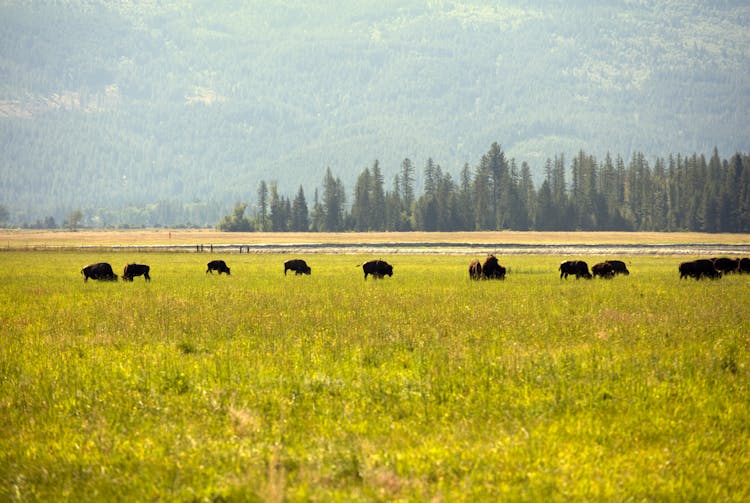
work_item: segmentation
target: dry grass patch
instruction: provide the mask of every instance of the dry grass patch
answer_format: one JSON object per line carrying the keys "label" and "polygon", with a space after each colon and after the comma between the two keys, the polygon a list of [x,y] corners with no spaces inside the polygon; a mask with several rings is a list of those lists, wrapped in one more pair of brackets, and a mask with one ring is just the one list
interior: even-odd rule
{"label": "dry grass patch", "polygon": [[86,246],[179,245],[199,244],[210,245],[269,244],[404,243],[476,243],[499,244],[621,244],[640,245],[693,243],[698,244],[750,244],[750,234],[727,234],[635,232],[532,232],[510,231],[484,232],[383,232],[361,233],[281,233],[258,232],[246,233],[230,233],[213,230],[177,229],[144,229],[140,230],[83,230],[74,232],[45,230],[0,230],[0,247],[12,249],[46,246],[57,247]]}

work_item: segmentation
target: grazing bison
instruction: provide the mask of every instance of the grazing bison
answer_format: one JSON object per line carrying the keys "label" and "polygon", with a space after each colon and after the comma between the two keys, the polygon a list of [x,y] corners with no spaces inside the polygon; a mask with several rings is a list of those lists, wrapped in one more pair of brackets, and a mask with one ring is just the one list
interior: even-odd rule
{"label": "grazing bison", "polygon": [[607,260],[606,262],[610,264],[613,269],[614,275],[621,274],[625,275],[629,275],[629,271],[626,266],[624,262],[620,260]]}
{"label": "grazing bison", "polygon": [[568,275],[575,275],[577,280],[578,278],[583,277],[587,279],[593,278],[588,269],[588,266],[586,262],[581,260],[574,260],[570,261],[565,261],[561,263],[559,267],[561,280],[563,278],[567,279]]}
{"label": "grazing bison", "polygon": [[486,279],[498,279],[502,280],[505,279],[506,272],[506,268],[499,263],[497,258],[493,255],[488,255],[484,262],[482,266],[482,276]]}
{"label": "grazing bison", "polygon": [[122,277],[123,281],[128,281],[132,282],[134,277],[143,275],[146,281],[150,281],[150,275],[149,277],[150,268],[148,265],[138,264],[127,264],[124,269]]}
{"label": "grazing bison", "polygon": [[721,277],[721,273],[715,269],[712,260],[705,259],[693,260],[695,261],[684,262],[679,265],[680,279],[687,277],[692,277],[697,280],[701,279],[702,277],[717,278]]}
{"label": "grazing bison", "polygon": [[482,279],[482,267],[479,260],[475,259],[470,262],[469,267],[469,273],[470,279],[474,280],[478,280]]}
{"label": "grazing bison", "polygon": [[223,260],[213,260],[207,264],[207,268],[206,273],[211,273],[215,270],[219,272],[219,276],[222,272],[230,276],[230,269]]}
{"label": "grazing bison", "polygon": [[311,274],[311,268],[307,265],[305,261],[300,259],[294,259],[284,262],[284,275],[286,275],[288,270],[294,271],[296,275],[306,274],[309,275]]}
{"label": "grazing bison", "polygon": [[750,258],[741,258],[739,264],[738,271],[741,273],[750,273]]}
{"label": "grazing bison", "polygon": [[714,266],[716,270],[723,274],[737,272],[740,266],[740,259],[738,258],[733,259],[725,257],[718,258],[714,258],[710,259]]}
{"label": "grazing bison", "polygon": [[603,279],[610,279],[614,277],[615,273],[614,268],[610,262],[607,261],[594,264],[591,269],[594,277],[599,277]]}
{"label": "grazing bison", "polygon": [[364,273],[364,279],[367,279],[368,274],[373,276],[376,278],[382,278],[386,275],[391,276],[393,275],[393,266],[382,260],[374,260],[364,263],[362,266]]}
{"label": "grazing bison", "polygon": [[81,272],[84,276],[84,282],[88,281],[89,278],[96,280],[117,281],[118,277],[114,272],[110,264],[105,262],[88,265],[81,270]]}

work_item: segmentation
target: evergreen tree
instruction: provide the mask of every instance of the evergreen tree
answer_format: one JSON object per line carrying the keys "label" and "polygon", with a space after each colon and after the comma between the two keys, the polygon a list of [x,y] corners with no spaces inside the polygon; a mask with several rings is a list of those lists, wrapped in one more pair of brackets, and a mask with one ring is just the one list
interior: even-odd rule
{"label": "evergreen tree", "polygon": [[407,215],[409,217],[411,217],[412,205],[415,199],[414,186],[414,175],[415,169],[410,159],[406,157],[402,162],[399,183],[401,193],[402,209]]}
{"label": "evergreen tree", "polygon": [[458,225],[460,229],[470,231],[475,229],[475,213],[476,205],[474,201],[472,185],[472,173],[469,164],[465,163],[461,171],[460,178],[460,185],[457,206],[457,213]]}
{"label": "evergreen tree", "polygon": [[298,192],[292,204],[291,213],[291,231],[305,232],[309,230],[310,223],[309,220],[308,209],[304,193],[303,187],[300,185]]}
{"label": "evergreen tree", "polygon": [[424,172],[424,192],[426,195],[430,195],[434,196],[437,191],[437,186],[439,175],[438,177],[437,168],[432,158],[428,158],[425,165]]}
{"label": "evergreen tree", "polygon": [[535,219],[535,206],[536,194],[534,188],[531,172],[529,165],[524,161],[521,166],[521,170],[518,191],[518,209],[517,230],[529,230]]}
{"label": "evergreen tree", "polygon": [[546,178],[542,183],[537,194],[536,210],[534,228],[535,230],[540,231],[559,230],[557,227],[557,210],[553,199],[550,180]]}
{"label": "evergreen tree", "polygon": [[261,180],[259,184],[257,193],[258,199],[258,214],[256,220],[256,225],[259,231],[263,231],[268,229],[268,187],[265,180]]}
{"label": "evergreen tree", "polygon": [[424,194],[415,202],[414,214],[415,226],[417,230],[431,231],[435,231],[439,230],[439,184],[442,176],[441,169],[430,157],[426,163],[424,171],[425,183],[425,189]]}
{"label": "evergreen tree", "polygon": [[371,185],[371,175],[369,168],[365,168],[360,174],[355,184],[354,193],[354,199],[351,210],[351,215],[353,222],[355,231],[363,232],[371,230],[370,226],[371,214],[371,205],[370,201],[371,195],[370,189]]}
{"label": "evergreen tree", "polygon": [[324,231],[324,209],[320,201],[317,187],[314,192],[313,207],[310,215],[311,219],[310,226],[312,231],[319,232]]}
{"label": "evergreen tree", "polygon": [[657,158],[655,162],[648,190],[650,197],[650,205],[651,223],[649,231],[666,231],[668,223],[667,192],[667,180],[665,163],[663,159]]}
{"label": "evergreen tree", "polygon": [[403,231],[401,222],[402,208],[399,179],[397,174],[393,179],[393,183],[392,190],[385,193],[385,230],[390,231]]}
{"label": "evergreen tree", "polygon": [[571,202],[575,207],[577,218],[576,228],[584,230],[593,230],[600,227],[600,223],[608,220],[606,214],[606,203],[599,197],[598,186],[599,172],[596,159],[581,150],[578,155],[573,161],[572,166]]}
{"label": "evergreen tree", "polygon": [[454,231],[459,229],[457,223],[457,201],[456,186],[450,174],[450,173],[441,174],[438,181],[437,196],[437,230],[442,231]]}
{"label": "evergreen tree", "polygon": [[277,186],[275,183],[270,185],[270,211],[271,231],[276,232],[284,232],[289,230],[290,212],[289,200],[278,194]]}
{"label": "evergreen tree", "polygon": [[476,167],[473,183],[473,189],[475,224],[475,230],[493,230],[495,226],[493,199],[491,187],[491,178],[490,167],[486,156],[483,156],[483,161]]}
{"label": "evergreen tree", "polygon": [[375,159],[372,170],[372,175],[370,183],[370,192],[371,210],[369,228],[376,231],[381,231],[385,230],[386,210],[384,183],[383,176],[379,166],[379,162]]}
{"label": "evergreen tree", "polygon": [[666,231],[674,231],[678,230],[679,194],[677,190],[676,167],[674,156],[670,155],[668,161],[668,166],[666,176],[667,177],[666,182],[665,194],[666,202]]}
{"label": "evergreen tree", "polygon": [[498,230],[509,227],[511,217],[510,212],[512,187],[510,177],[508,164],[505,158],[505,154],[498,143],[494,142],[491,146],[489,151],[483,156],[480,162],[481,171],[485,174],[489,188],[490,199],[492,218],[492,229]]}
{"label": "evergreen tree", "polygon": [[323,196],[322,206],[323,210],[323,230],[329,232],[339,232],[344,230],[344,212],[345,196],[343,184],[338,177],[334,178],[329,167],[327,168],[324,179]]}

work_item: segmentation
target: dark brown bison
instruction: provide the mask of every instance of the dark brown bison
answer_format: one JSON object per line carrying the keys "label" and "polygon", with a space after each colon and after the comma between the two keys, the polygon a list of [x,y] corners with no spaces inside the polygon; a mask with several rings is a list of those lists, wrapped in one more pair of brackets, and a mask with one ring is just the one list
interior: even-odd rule
{"label": "dark brown bison", "polygon": [[712,262],[716,270],[723,274],[738,272],[740,264],[740,258],[733,258],[721,257],[719,258],[714,258],[710,259]]}
{"label": "dark brown bison", "polygon": [[563,278],[567,279],[568,275],[575,275],[577,280],[578,278],[583,277],[587,279],[593,278],[588,269],[587,262],[580,260],[563,261],[559,267],[561,280]]}
{"label": "dark brown bison", "polygon": [[482,265],[482,277],[486,279],[498,279],[502,280],[505,279],[506,272],[506,268],[499,263],[497,258],[493,255],[488,255]]}
{"label": "dark brown bison", "polygon": [[607,260],[606,262],[612,266],[614,274],[616,275],[618,274],[629,275],[629,271],[626,266],[624,262],[620,260]]}
{"label": "dark brown bison", "polygon": [[599,277],[603,279],[610,279],[614,277],[615,273],[614,268],[610,262],[607,261],[594,264],[591,269],[594,277]]}
{"label": "dark brown bison", "polygon": [[482,267],[480,262],[476,258],[470,262],[469,267],[469,273],[470,279],[474,280],[478,280],[482,279]]}
{"label": "dark brown bison", "polygon": [[117,281],[118,277],[114,272],[110,264],[105,262],[88,265],[81,270],[81,272],[84,276],[84,283],[89,279],[111,281]]}
{"label": "dark brown bison", "polygon": [[230,269],[223,260],[213,260],[207,264],[207,268],[206,273],[211,273],[215,270],[219,272],[219,276],[222,272],[230,276]]}
{"label": "dark brown bison", "polygon": [[692,261],[684,262],[679,265],[680,279],[691,277],[698,280],[704,277],[712,278],[713,279],[721,277],[721,273],[715,269],[712,261],[707,259],[700,259]]}
{"label": "dark brown bison", "polygon": [[284,275],[286,275],[288,270],[294,271],[296,275],[306,274],[309,275],[311,274],[311,268],[307,265],[305,261],[300,259],[294,259],[284,262]]}
{"label": "dark brown bison", "polygon": [[150,275],[149,277],[150,268],[148,265],[138,264],[127,264],[124,269],[122,277],[123,281],[128,281],[132,282],[134,277],[139,276],[144,276],[145,281],[150,281]]}
{"label": "dark brown bison", "polygon": [[382,260],[374,260],[361,264],[364,272],[364,279],[367,279],[368,274],[376,278],[382,278],[386,275],[391,276],[393,275],[393,266]]}
{"label": "dark brown bison", "polygon": [[741,273],[750,273],[750,258],[741,258],[739,264],[738,271]]}

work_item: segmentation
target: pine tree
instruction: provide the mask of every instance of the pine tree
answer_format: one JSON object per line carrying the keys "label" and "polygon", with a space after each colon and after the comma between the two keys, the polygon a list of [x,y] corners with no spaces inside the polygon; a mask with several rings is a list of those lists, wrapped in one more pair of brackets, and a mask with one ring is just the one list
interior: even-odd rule
{"label": "pine tree", "polygon": [[425,165],[424,172],[424,193],[428,195],[432,195],[434,196],[437,190],[437,183],[438,177],[436,171],[436,166],[432,158],[428,158]]}
{"label": "pine tree", "polygon": [[329,232],[339,232],[344,230],[344,212],[345,196],[343,184],[338,177],[334,178],[329,167],[328,167],[324,178],[323,199],[322,203],[323,211],[323,230]]}
{"label": "pine tree", "polygon": [[438,183],[436,198],[437,214],[436,227],[438,231],[449,231],[456,230],[456,188],[451,176],[448,172],[443,176],[441,170],[437,170],[440,175]]}
{"label": "pine tree", "polygon": [[483,156],[480,162],[481,168],[486,175],[489,186],[492,217],[492,229],[498,230],[508,227],[510,222],[511,190],[512,190],[508,164],[505,158],[505,154],[498,143],[494,142],[491,146],[489,151]]}
{"label": "pine tree", "polygon": [[401,195],[402,209],[410,220],[412,212],[412,206],[415,200],[414,183],[414,175],[415,169],[410,159],[406,158],[402,162],[399,183]]}
{"label": "pine tree", "polygon": [[469,164],[465,163],[461,171],[460,178],[460,184],[457,207],[459,226],[461,230],[471,231],[475,229],[475,213],[476,205],[474,201],[472,186],[472,173]]}
{"label": "pine tree", "polygon": [[475,170],[475,174],[473,182],[473,189],[475,223],[474,230],[493,230],[495,227],[493,197],[491,187],[491,176],[489,163],[487,157],[483,156],[482,160]]}
{"label": "pine tree", "polygon": [[268,188],[265,180],[261,180],[258,187],[258,214],[256,220],[257,229],[261,231],[267,230],[268,226]]}
{"label": "pine tree", "polygon": [[355,231],[362,232],[370,230],[371,210],[371,201],[370,203],[371,194],[370,190],[371,184],[371,175],[369,168],[365,168],[360,174],[355,184],[354,193],[354,200],[352,204],[351,213]]}
{"label": "pine tree", "polygon": [[369,228],[376,231],[385,231],[386,210],[384,184],[383,176],[379,166],[379,162],[375,159],[372,170],[372,176],[370,186],[370,190],[371,210]]}
{"label": "pine tree", "polygon": [[557,227],[557,211],[553,199],[550,180],[546,178],[542,183],[537,194],[536,211],[534,225],[534,229],[538,231],[559,230]]}
{"label": "pine tree", "polygon": [[309,230],[310,223],[309,220],[308,209],[303,188],[300,184],[297,195],[294,200],[291,211],[291,231],[305,232]]}
{"label": "pine tree", "polygon": [[521,170],[518,191],[518,209],[517,230],[529,230],[535,218],[535,204],[536,194],[534,188],[531,172],[529,165],[524,161],[521,166]]}
{"label": "pine tree", "polygon": [[400,231],[407,230],[402,222],[402,206],[400,184],[398,175],[395,175],[393,181],[393,186],[391,191],[386,192],[385,197],[385,209],[386,213],[385,218],[385,230],[390,231]]}
{"label": "pine tree", "polygon": [[312,231],[319,232],[324,231],[324,209],[320,201],[318,189],[317,187],[314,192],[313,207],[310,216],[310,227]]}
{"label": "pine tree", "polygon": [[415,226],[418,230],[431,231],[435,231],[439,230],[439,184],[442,176],[441,169],[430,157],[426,163],[424,172],[425,182],[425,189],[424,194],[415,202],[414,216]]}
{"label": "pine tree", "polygon": [[278,194],[277,186],[275,183],[270,185],[270,211],[271,231],[276,232],[284,232],[289,230],[290,214],[290,208],[288,199]]}

